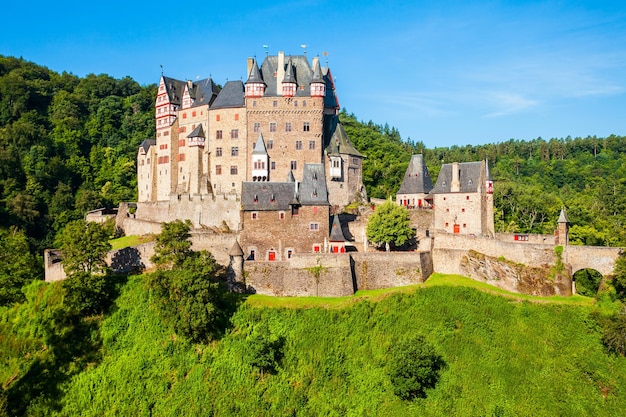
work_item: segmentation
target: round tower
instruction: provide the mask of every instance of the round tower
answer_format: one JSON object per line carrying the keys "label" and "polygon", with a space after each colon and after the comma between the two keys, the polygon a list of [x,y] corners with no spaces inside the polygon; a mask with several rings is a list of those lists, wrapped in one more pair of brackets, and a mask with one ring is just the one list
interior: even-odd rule
{"label": "round tower", "polygon": [[242,249],[237,240],[235,242],[228,253],[230,257],[230,263],[228,269],[228,278],[227,285],[231,291],[244,292],[245,288],[243,264],[243,258],[244,254]]}

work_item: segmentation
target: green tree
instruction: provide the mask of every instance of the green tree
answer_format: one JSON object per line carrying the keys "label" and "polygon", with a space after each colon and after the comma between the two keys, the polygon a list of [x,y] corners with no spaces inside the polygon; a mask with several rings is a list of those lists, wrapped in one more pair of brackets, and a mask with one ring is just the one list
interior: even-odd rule
{"label": "green tree", "polygon": [[391,346],[389,354],[388,374],[394,389],[394,394],[404,400],[411,400],[415,398],[422,398],[426,396],[426,389],[434,388],[439,378],[439,375],[444,365],[444,361],[435,351],[433,347],[421,336],[415,336],[400,341]]}
{"label": "green tree", "polygon": [[107,253],[111,250],[111,246],[108,241],[109,237],[102,224],[81,220],[77,220],[68,223],[58,237],[57,243],[62,252],[64,270],[69,275],[81,272],[90,274],[106,272],[107,268],[105,260]]}
{"label": "green tree", "polygon": [[386,252],[390,250],[390,244],[400,246],[404,244],[415,236],[415,232],[410,226],[410,217],[407,209],[398,205],[391,201],[387,201],[377,207],[369,219],[367,226],[367,237],[369,241],[379,246],[385,245]]}
{"label": "green tree", "polygon": [[188,220],[183,221],[179,220],[162,224],[162,232],[156,237],[155,252],[151,260],[154,264],[161,269],[169,269],[182,266],[188,256],[191,252],[190,232],[191,222]]}
{"label": "green tree", "polygon": [[262,322],[255,326],[252,332],[247,338],[246,353],[250,364],[260,370],[262,377],[264,372],[271,373],[275,373],[280,366],[283,355],[283,349],[285,341],[285,337],[272,334],[266,322]]}
{"label": "green tree", "polygon": [[602,339],[604,344],[609,350],[622,356],[626,356],[626,310],[623,310],[604,325]]}
{"label": "green tree", "polygon": [[0,230],[0,305],[7,305],[16,302],[24,301],[24,295],[21,289],[27,283],[41,276],[41,269],[40,264],[30,252],[26,236],[24,232],[14,228],[7,230]]}
{"label": "green tree", "polygon": [[106,311],[111,304],[115,290],[114,283],[109,275],[105,274],[93,274],[81,271],[78,271],[67,277],[63,282],[63,287],[65,291],[65,301],[72,311],[84,315],[100,314]]}

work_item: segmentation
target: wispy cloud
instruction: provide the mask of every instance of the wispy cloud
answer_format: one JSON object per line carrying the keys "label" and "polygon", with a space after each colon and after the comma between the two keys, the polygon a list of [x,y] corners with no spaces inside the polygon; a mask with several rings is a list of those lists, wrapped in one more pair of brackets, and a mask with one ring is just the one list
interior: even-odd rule
{"label": "wispy cloud", "polygon": [[494,118],[522,112],[538,105],[540,101],[527,98],[519,94],[499,92],[497,93],[490,93],[484,98],[497,110],[484,115],[485,118]]}

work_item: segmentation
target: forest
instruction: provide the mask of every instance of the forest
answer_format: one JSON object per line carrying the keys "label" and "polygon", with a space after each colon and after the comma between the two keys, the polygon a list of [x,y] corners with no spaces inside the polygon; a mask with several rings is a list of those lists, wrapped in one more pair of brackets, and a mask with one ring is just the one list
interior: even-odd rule
{"label": "forest", "polygon": [[[155,273],[133,276],[98,275],[79,268],[65,283],[42,283],[42,250],[72,244],[84,249],[91,241],[95,252],[109,249],[107,232],[91,229],[82,245],[74,239],[89,227],[81,223],[86,211],[136,200],[136,151],[142,140],[153,136],[156,84],[143,86],[128,77],[119,80],[104,74],[82,77],[53,71],[23,59],[0,56],[0,388],[0,415],[64,416],[77,415],[390,415],[618,415],[624,408],[626,380],[626,320],[621,301],[626,295],[626,261],[617,285],[602,284],[598,293],[565,300],[527,300],[484,293],[460,278],[451,285],[437,284],[446,278],[434,277],[427,286],[368,300],[369,295],[359,294],[341,306],[288,307],[279,300],[269,307],[257,305],[259,296],[227,296],[219,280],[221,272],[209,253],[184,252],[185,258],[162,261],[167,265]],[[496,231],[552,234],[561,207],[568,208],[571,244],[626,246],[626,138],[620,136],[521,140],[511,139],[492,144],[426,148],[423,143],[404,139],[395,127],[362,121],[344,109],[339,116],[356,148],[365,155],[364,180],[369,197],[384,198],[395,195],[412,154],[422,153],[434,179],[443,163],[488,159],[495,182]],[[414,390],[416,374],[422,375],[421,386]],[[102,263],[89,258],[89,268]],[[420,359],[408,367],[407,357]],[[212,277],[198,283],[197,276]]]}

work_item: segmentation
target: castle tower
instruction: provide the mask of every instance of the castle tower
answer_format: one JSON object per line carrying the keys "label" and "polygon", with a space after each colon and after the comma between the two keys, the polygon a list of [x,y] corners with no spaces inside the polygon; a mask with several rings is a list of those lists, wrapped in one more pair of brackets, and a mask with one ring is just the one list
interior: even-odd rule
{"label": "castle tower", "polygon": [[291,60],[288,60],[287,66],[284,77],[282,81],[282,93],[283,97],[292,97],[296,94],[297,83],[295,77],[294,68]]}
{"label": "castle tower", "polygon": [[427,202],[428,194],[433,188],[433,183],[426,165],[422,154],[412,155],[412,156],[404,176],[404,178],[396,197],[397,204],[409,208],[416,208],[429,207],[431,203]]}
{"label": "castle tower", "polygon": [[555,244],[558,245],[567,246],[569,242],[569,225],[570,223],[566,213],[565,208],[562,208],[557,222],[558,224],[556,234]]}
{"label": "castle tower", "polygon": [[331,253],[345,253],[345,245],[346,239],[341,226],[338,215],[333,215],[333,221],[331,227],[329,238],[330,250]]}
{"label": "castle tower", "polygon": [[264,82],[260,71],[257,64],[256,59],[249,58],[248,65],[249,66],[248,71],[249,77],[245,84],[245,94],[246,98],[261,97],[264,95],[266,86],[265,82]]}
{"label": "castle tower", "polygon": [[324,97],[326,93],[326,85],[322,76],[321,68],[318,57],[313,58],[313,75],[310,84],[310,91],[311,97]]}
{"label": "castle tower", "polygon": [[261,132],[259,132],[258,139],[254,146],[252,153],[252,181],[269,181],[269,160],[265,144]]}
{"label": "castle tower", "polygon": [[182,180],[186,181],[188,186],[186,191],[191,194],[197,194],[201,193],[200,181],[203,175],[203,171],[202,156],[204,149],[206,139],[202,124],[198,124],[196,128],[187,136],[187,141],[186,166],[188,170]]}
{"label": "castle tower", "polygon": [[244,274],[243,265],[243,258],[244,254],[242,249],[237,240],[228,252],[230,259],[229,270],[228,285],[229,289],[234,290],[239,290],[237,289],[245,290]]}

